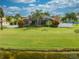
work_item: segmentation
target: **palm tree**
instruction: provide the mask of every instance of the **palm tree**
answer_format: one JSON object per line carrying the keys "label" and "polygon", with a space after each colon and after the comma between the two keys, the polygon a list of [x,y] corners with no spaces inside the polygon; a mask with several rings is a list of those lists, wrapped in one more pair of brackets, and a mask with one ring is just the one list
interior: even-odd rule
{"label": "palm tree", "polygon": [[15,17],[15,19],[19,20],[17,19],[21,18],[21,15],[20,14],[16,14]]}
{"label": "palm tree", "polygon": [[14,17],[12,16],[6,16],[6,20],[7,22],[11,22],[11,19]]}
{"label": "palm tree", "polygon": [[66,19],[66,22],[70,22],[72,19],[71,18],[71,14],[70,13],[66,13],[64,18]]}
{"label": "palm tree", "polygon": [[14,25],[15,22],[13,21],[15,21],[14,16],[6,16],[6,21],[9,22],[10,25]]}
{"label": "palm tree", "polygon": [[72,12],[71,15],[71,19],[73,20],[73,24],[74,23],[78,21],[76,14],[77,13]]}
{"label": "palm tree", "polygon": [[48,16],[51,15],[47,12],[42,12],[42,10],[36,10],[34,13],[33,11],[31,16],[34,21],[36,21],[35,24],[35,25],[39,26],[37,25],[41,25],[42,20],[44,16]]}
{"label": "palm tree", "polygon": [[39,21],[42,17],[41,16],[42,11],[40,10],[36,10],[34,13],[33,11],[31,17],[33,21],[36,21],[34,22],[37,27],[39,23]]}
{"label": "palm tree", "polygon": [[67,20],[69,21],[67,22],[74,22],[72,23],[77,22],[77,18],[75,13],[73,12],[71,13],[66,13],[65,18]]}
{"label": "palm tree", "polygon": [[66,17],[62,17],[61,21],[62,19],[62,22],[66,22]]}
{"label": "palm tree", "polygon": [[18,21],[22,19],[21,15],[20,14],[16,14],[14,17],[16,25],[18,22]]}
{"label": "palm tree", "polygon": [[3,30],[3,24],[2,26],[3,21],[2,18],[4,17],[4,13],[2,8],[0,8],[0,12],[1,24],[1,30]]}

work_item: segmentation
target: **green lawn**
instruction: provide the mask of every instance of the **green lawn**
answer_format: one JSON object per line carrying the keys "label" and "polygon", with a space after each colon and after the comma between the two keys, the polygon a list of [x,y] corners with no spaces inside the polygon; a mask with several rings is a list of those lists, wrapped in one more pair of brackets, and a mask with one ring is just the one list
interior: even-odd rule
{"label": "green lawn", "polygon": [[76,28],[51,28],[44,27],[40,28],[30,28],[16,29],[4,29],[2,32],[0,29],[0,47],[3,48],[17,48],[24,49],[22,48],[29,49],[46,49],[61,48],[79,48],[79,34],[74,32],[75,29],[78,29],[78,27]]}

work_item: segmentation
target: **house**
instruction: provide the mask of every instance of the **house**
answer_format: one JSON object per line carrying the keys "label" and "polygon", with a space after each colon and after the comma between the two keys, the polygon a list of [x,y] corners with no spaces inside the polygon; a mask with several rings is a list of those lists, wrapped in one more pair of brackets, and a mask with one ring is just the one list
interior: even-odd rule
{"label": "house", "polygon": [[24,17],[22,18],[24,22],[24,26],[27,26],[31,25],[32,21],[32,19],[30,18]]}
{"label": "house", "polygon": [[[2,18],[2,23],[4,27],[8,26],[9,24],[9,22],[7,22],[5,17]],[[1,23],[1,18],[0,21]]]}
{"label": "house", "polygon": [[52,18],[48,16],[44,16],[44,17],[40,19],[34,20],[30,17],[24,17],[23,19],[25,23],[24,27],[25,26],[27,26],[32,25],[33,27],[33,25],[36,26],[43,26],[46,22],[48,20]]}
{"label": "house", "polygon": [[61,28],[67,27],[65,28],[69,28],[73,27],[73,23],[61,23],[57,26]]}
{"label": "house", "polygon": [[[3,19],[2,17],[2,21],[3,27],[10,28],[17,28],[19,26],[17,25],[10,25],[9,21],[8,23],[5,16]],[[0,20],[1,22],[1,18]]]}

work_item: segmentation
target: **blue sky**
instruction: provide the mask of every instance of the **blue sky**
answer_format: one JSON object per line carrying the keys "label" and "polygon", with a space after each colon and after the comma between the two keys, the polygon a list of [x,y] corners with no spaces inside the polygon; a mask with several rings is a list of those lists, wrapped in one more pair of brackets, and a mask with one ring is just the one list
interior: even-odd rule
{"label": "blue sky", "polygon": [[38,9],[39,10],[43,10],[45,13],[45,11],[50,13],[52,15],[62,15],[69,12],[79,12],[79,0],[0,0],[0,7],[2,7],[4,9],[5,15],[14,15],[18,13],[22,15],[22,16],[26,16],[30,14],[32,12]]}

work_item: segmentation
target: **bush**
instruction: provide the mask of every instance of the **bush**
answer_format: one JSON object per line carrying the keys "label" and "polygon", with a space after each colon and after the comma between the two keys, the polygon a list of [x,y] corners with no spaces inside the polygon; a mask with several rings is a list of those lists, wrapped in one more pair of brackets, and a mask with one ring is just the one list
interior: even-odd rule
{"label": "bush", "polygon": [[4,54],[2,59],[10,59],[10,55],[5,53]]}
{"label": "bush", "polygon": [[46,22],[46,26],[52,26],[52,22],[53,21],[49,20]]}
{"label": "bush", "polygon": [[76,33],[79,33],[79,29],[77,29],[73,31]]}
{"label": "bush", "polygon": [[55,20],[49,20],[46,22],[46,26],[57,27],[58,27],[59,23],[59,21]]}
{"label": "bush", "polygon": [[18,24],[19,28],[25,27],[24,26],[24,21],[22,20],[18,20]]}
{"label": "bush", "polygon": [[53,20],[52,23],[53,28],[54,27],[58,27],[59,23],[59,21]]}

